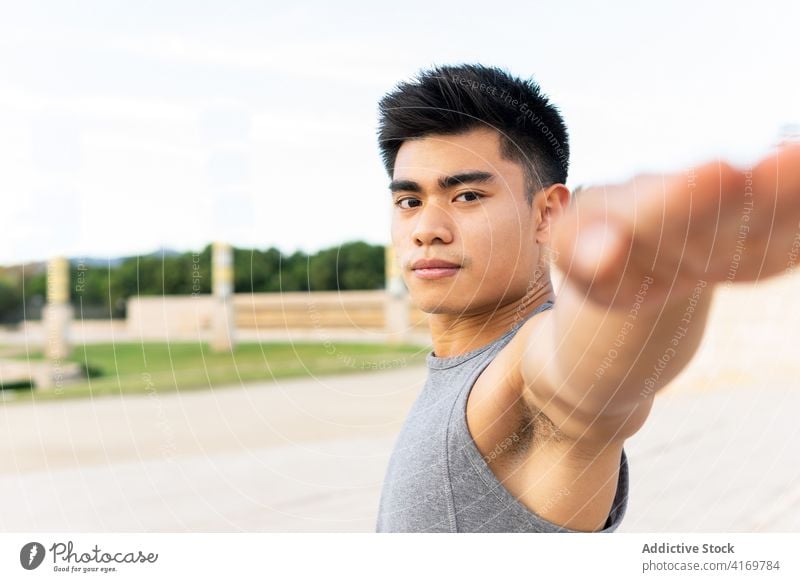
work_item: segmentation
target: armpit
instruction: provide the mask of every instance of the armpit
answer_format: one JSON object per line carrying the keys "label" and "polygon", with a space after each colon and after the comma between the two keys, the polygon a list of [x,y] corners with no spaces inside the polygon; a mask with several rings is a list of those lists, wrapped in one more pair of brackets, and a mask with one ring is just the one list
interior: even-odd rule
{"label": "armpit", "polygon": [[551,443],[561,443],[566,439],[566,435],[552,422],[550,418],[539,409],[521,401],[520,406],[520,421],[512,437],[514,443],[513,456],[523,456],[544,444]]}

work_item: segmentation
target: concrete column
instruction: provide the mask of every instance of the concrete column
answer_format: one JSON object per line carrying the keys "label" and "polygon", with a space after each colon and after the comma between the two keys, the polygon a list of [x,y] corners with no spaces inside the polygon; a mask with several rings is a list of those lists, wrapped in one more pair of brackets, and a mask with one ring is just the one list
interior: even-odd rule
{"label": "concrete column", "polygon": [[215,351],[232,351],[235,345],[235,315],[233,307],[233,251],[231,245],[223,242],[214,242],[212,246],[212,291],[214,299],[214,305],[211,320],[212,327],[211,348]]}
{"label": "concrete column", "polygon": [[401,274],[401,267],[392,246],[387,244],[385,251],[386,302],[385,307],[385,328],[388,343],[402,343],[408,341],[410,326],[408,293]]}
{"label": "concrete column", "polygon": [[60,360],[68,357],[70,353],[70,348],[68,335],[70,323],[73,317],[73,310],[69,302],[69,261],[64,257],[54,257],[49,262],[47,268],[47,303],[42,312],[42,318],[44,333],[44,353],[49,360]]}

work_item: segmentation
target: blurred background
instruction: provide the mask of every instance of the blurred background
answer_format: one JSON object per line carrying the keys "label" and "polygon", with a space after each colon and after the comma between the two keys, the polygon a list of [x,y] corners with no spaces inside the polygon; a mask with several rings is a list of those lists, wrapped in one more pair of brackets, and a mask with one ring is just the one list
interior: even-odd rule
{"label": "blurred background", "polygon": [[[389,243],[390,198],[375,139],[377,101],[398,82],[431,65],[481,61],[536,80],[561,110],[569,128],[572,153],[569,186],[625,180],[634,173],[675,171],[709,159],[725,158],[746,168],[781,142],[800,137],[800,84],[795,73],[798,4],[745,2],[605,3],[560,2],[556,5],[409,2],[379,6],[373,3],[173,2],[3,2],[0,36],[0,531],[372,531],[390,447],[425,377],[424,356],[430,348],[426,319],[408,300]],[[625,446],[631,460],[631,503],[622,531],[797,531],[800,527],[797,408],[800,365],[791,346],[799,339],[798,276],[792,273],[769,282],[719,289],[703,347],[692,365],[659,398],[650,423]]]}

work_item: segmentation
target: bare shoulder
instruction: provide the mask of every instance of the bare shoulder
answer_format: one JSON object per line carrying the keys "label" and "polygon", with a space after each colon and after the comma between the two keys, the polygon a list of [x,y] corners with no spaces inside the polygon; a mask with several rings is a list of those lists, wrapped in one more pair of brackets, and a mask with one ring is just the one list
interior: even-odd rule
{"label": "bare shoulder", "polygon": [[623,442],[610,442],[601,446],[567,436],[542,410],[533,399],[525,397],[519,374],[519,360],[535,345],[536,337],[544,333],[552,310],[547,310],[528,320],[478,378],[470,394],[467,404],[467,423],[472,437],[491,470],[502,484],[528,508],[545,519],[562,526],[584,531],[602,529],[612,505],[616,492]]}
{"label": "bare shoulder", "polygon": [[484,440],[488,449],[494,449],[497,442],[509,437],[514,444],[514,453],[517,457],[522,449],[528,449],[535,442],[561,437],[557,428],[524,393],[522,378],[520,374],[520,363],[527,346],[535,335],[540,334],[544,327],[543,323],[551,314],[551,310],[546,310],[525,322],[509,342],[479,376],[470,393],[467,405],[467,419],[476,441],[480,446]]}

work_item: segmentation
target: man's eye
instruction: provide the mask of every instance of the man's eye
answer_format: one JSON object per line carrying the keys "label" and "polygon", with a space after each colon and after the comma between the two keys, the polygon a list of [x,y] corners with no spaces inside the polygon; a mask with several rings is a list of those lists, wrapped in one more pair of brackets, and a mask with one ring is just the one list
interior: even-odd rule
{"label": "man's eye", "polygon": [[472,198],[467,200],[468,201],[473,201],[485,197],[481,194],[476,192],[470,191],[466,192],[464,192],[459,194],[456,198],[457,198],[464,196],[468,196]]}
{"label": "man's eye", "polygon": [[[395,205],[401,208],[406,209],[417,207],[421,202],[420,200],[413,198],[403,198],[396,201]],[[409,203],[408,205],[404,205],[404,203]]]}

